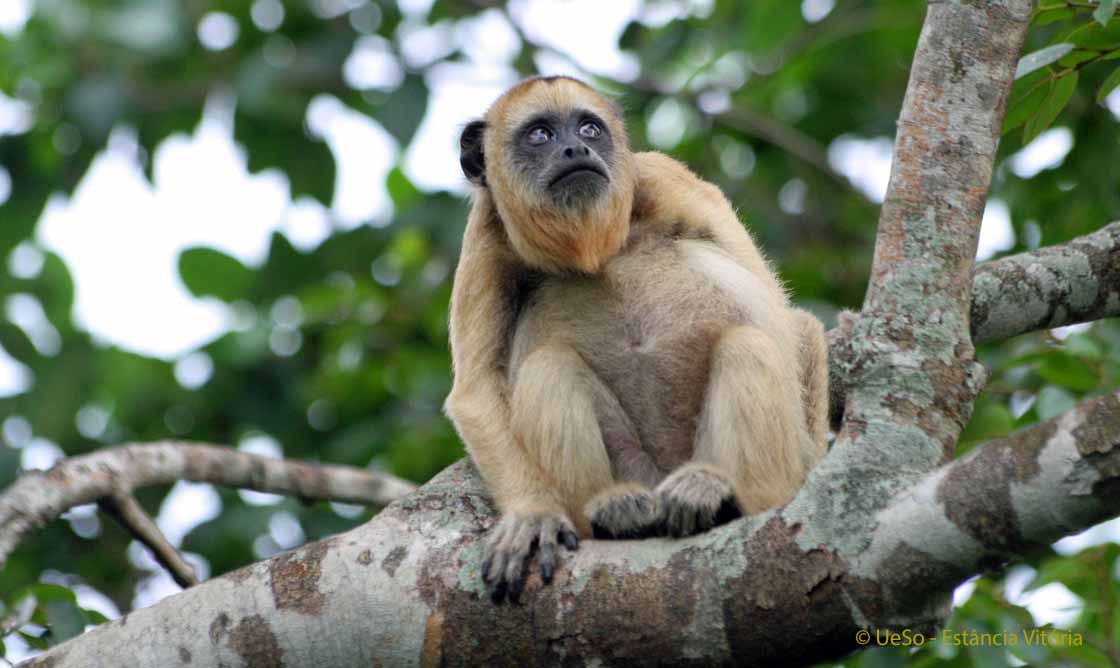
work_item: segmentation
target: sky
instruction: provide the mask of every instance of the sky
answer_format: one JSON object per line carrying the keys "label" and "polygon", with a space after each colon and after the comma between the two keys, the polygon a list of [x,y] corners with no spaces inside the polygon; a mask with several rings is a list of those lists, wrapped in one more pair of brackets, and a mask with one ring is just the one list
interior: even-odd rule
{"label": "sky", "polygon": [[[467,192],[457,161],[457,132],[517,79],[509,64],[519,47],[517,34],[501,12],[489,11],[451,27],[432,28],[422,22],[431,0],[400,0],[412,17],[397,36],[406,64],[417,68],[443,56],[451,44],[463,46],[471,65],[440,64],[426,75],[432,98],[413,142],[405,152],[379,123],[325,94],[315,99],[307,111],[308,128],[329,145],[337,165],[336,190],[328,206],[307,198],[292,199],[286,175],[273,169],[250,174],[244,150],[232,141],[232,112],[237,101],[221,90],[212,92],[195,132],[168,137],[153,153],[153,179],[145,177],[133,131],[118,126],[73,193],[55,193],[39,220],[34,242],[21,244],[0,266],[14,276],[34,276],[42,265],[44,248],[61,255],[76,280],[74,319],[100,342],[176,362],[176,375],[186,386],[206,381],[208,358],[192,351],[236,326],[237,314],[218,300],[191,297],[176,274],[176,257],[185,248],[199,244],[217,248],[254,267],[264,262],[269,236],[279,229],[299,248],[312,249],[338,227],[390,224],[394,210],[384,184],[385,175],[397,163],[421,190]],[[570,0],[562,5],[544,0],[510,1],[510,14],[526,34],[553,49],[537,58],[540,71],[547,74],[592,72],[626,80],[637,74],[634,57],[617,49],[619,33],[634,16],[655,25],[688,11],[704,14],[708,1],[684,0],[681,9],[642,10],[639,0]],[[828,162],[873,201],[881,202],[889,179],[892,138],[844,134],[828,145]],[[221,510],[217,495],[210,486],[179,482],[165,501],[156,521],[174,541]],[[402,71],[382,37],[360,39],[343,72],[354,88],[393,87]],[[1011,157],[1006,167],[1023,179],[1060,164],[1075,145],[1070,130],[1056,126]],[[33,298],[12,298],[4,305],[5,317],[21,326],[41,351],[56,350],[60,339]],[[994,198],[985,210],[977,258],[983,260],[1014,245],[1014,236],[1007,204]],[[19,434],[23,468],[45,468],[64,455],[57,445],[35,437],[16,420],[2,422],[5,439]],[[1076,597],[1057,584],[1022,596],[1039,623],[1062,620]],[[296,518],[278,511],[257,543],[258,556],[265,557],[303,542]],[[178,589],[135,543],[129,560],[151,574],[139,584],[134,605],[148,605]],[[201,20],[196,36],[205,47],[218,51],[235,43],[241,29],[230,16],[213,11]],[[27,370],[0,349],[0,396],[24,391],[33,380]],[[0,34],[17,35],[33,9],[33,0],[0,0]],[[26,131],[33,111],[0,94],[0,134]],[[275,28],[284,15],[276,0],[254,0],[251,16],[260,29]],[[678,131],[672,106],[651,124],[651,143],[664,146]],[[1115,521],[1086,537],[1065,539],[1060,545],[1076,546],[1120,537],[1120,523]],[[67,514],[75,531],[96,534],[97,515],[91,506]],[[805,21],[818,22],[833,9],[833,0],[802,0]],[[85,603],[111,617],[120,615],[109,600],[87,587],[79,591]],[[282,457],[280,443],[257,436],[238,445],[250,451]],[[804,183],[791,182],[776,195],[784,209],[804,199]],[[10,177],[0,164],[0,204],[10,195]],[[344,0],[320,0],[324,8],[342,13],[354,4]],[[268,505],[277,498],[244,491],[246,501]],[[1106,100],[1120,120],[1120,88]],[[209,569],[198,555],[189,556],[204,573]],[[591,23],[574,20],[591,13],[598,19]],[[958,591],[958,600],[971,591],[967,584]],[[731,155],[733,165],[749,157]],[[77,420],[99,420],[88,413]]]}

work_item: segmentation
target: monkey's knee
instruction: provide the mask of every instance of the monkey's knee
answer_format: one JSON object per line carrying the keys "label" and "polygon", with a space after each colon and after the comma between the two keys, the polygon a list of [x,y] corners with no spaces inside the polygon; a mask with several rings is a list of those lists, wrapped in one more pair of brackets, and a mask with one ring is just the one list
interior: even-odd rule
{"label": "monkey's knee", "polygon": [[723,333],[714,350],[708,391],[698,427],[695,460],[712,464],[733,479],[737,501],[744,512],[755,513],[788,501],[804,479],[805,461],[802,452],[809,439],[804,421],[797,358],[790,346],[780,345],[767,333],[752,327],[735,327]]}
{"label": "monkey's knee", "polygon": [[828,388],[828,347],[824,327],[820,320],[807,311],[797,309],[793,311],[797,329],[799,345],[799,367],[806,426],[814,447],[806,455],[812,464],[824,453],[827,441],[829,401]]}

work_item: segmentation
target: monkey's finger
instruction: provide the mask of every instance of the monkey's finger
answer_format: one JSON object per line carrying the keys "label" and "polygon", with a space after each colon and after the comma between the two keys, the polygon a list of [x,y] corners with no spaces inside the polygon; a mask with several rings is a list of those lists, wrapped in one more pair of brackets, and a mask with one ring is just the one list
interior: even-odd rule
{"label": "monkey's finger", "polygon": [[573,530],[568,528],[560,530],[559,536],[561,541],[568,550],[575,551],[579,549],[579,541],[577,536]]}
{"label": "monkey's finger", "polygon": [[542,529],[539,539],[539,563],[542,580],[546,584],[550,583],[552,579],[556,560],[556,553],[558,545],[557,540],[558,533],[554,524],[550,522]]}
{"label": "monkey's finger", "polygon": [[556,559],[556,542],[546,542],[541,544],[539,556],[540,569],[542,580],[546,585],[552,582]]}
{"label": "monkey's finger", "polygon": [[484,573],[484,581],[492,585],[500,581],[506,569],[508,556],[508,551],[501,549],[496,549],[493,553],[491,558]]}
{"label": "monkey's finger", "polygon": [[506,595],[507,586],[505,580],[498,580],[492,587],[490,591],[492,601],[496,604],[498,604],[502,602]]}
{"label": "monkey's finger", "polygon": [[687,509],[678,503],[672,503],[669,510],[667,520],[669,531],[674,537],[680,537],[687,536],[690,532],[690,524]]}
{"label": "monkey's finger", "polygon": [[525,559],[519,554],[513,556],[508,563],[504,579],[507,584],[508,590],[508,595],[511,602],[518,602],[524,586],[525,574]]}
{"label": "monkey's finger", "polygon": [[493,553],[488,551],[480,567],[481,572],[484,583],[489,584],[490,581],[489,574],[493,560]]}

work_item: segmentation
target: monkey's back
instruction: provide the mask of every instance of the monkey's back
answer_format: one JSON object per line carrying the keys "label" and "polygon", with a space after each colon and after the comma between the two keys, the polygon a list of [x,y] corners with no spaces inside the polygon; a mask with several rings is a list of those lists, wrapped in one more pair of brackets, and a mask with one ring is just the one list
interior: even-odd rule
{"label": "monkey's back", "polygon": [[[625,248],[596,275],[546,275],[521,306],[510,351],[509,376],[513,381],[524,358],[543,344],[560,343],[572,346],[619,402],[640,445],[663,476],[689,459],[692,453],[697,419],[706,393],[713,347],[727,328],[746,324],[771,332],[788,332],[789,308],[784,296],[765,286],[760,279],[707,239],[656,234],[637,226]],[[794,342],[776,335],[776,344],[794,358]],[[604,424],[604,438],[618,438],[617,429]],[[608,452],[618,449],[607,443]]]}

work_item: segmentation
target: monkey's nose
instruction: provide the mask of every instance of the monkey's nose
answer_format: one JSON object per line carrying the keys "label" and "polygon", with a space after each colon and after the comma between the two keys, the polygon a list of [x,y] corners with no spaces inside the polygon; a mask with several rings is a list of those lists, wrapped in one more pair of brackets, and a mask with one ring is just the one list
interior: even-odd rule
{"label": "monkey's nose", "polygon": [[581,147],[573,147],[569,146],[564,149],[564,156],[568,158],[572,158],[578,155],[589,156],[590,152],[589,148],[585,146]]}

